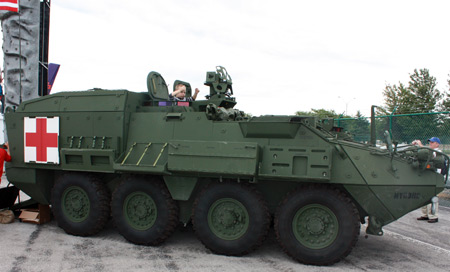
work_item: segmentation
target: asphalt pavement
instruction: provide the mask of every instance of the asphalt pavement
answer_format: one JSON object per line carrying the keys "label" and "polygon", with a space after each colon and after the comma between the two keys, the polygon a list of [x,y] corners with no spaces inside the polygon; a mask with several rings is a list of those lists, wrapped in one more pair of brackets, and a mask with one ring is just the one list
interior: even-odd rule
{"label": "asphalt pavement", "polygon": [[0,271],[43,271],[47,272],[56,271],[179,271],[213,272],[226,271],[277,271],[437,271],[450,271],[450,209],[442,204],[439,211],[439,222],[434,224],[415,220],[421,214],[419,209],[384,227],[384,236],[365,236],[365,225],[362,226],[358,243],[349,256],[341,262],[329,267],[320,267],[304,265],[296,262],[283,253],[276,240],[272,229],[262,247],[247,256],[239,257],[230,257],[213,254],[197,240],[191,227],[180,227],[163,245],[156,247],[139,246],[129,243],[121,236],[110,221],[104,230],[97,235],[90,237],[78,237],[69,235],[57,226],[54,220],[42,225],[38,225],[16,221],[10,224],[0,225],[0,252],[1,260]]}

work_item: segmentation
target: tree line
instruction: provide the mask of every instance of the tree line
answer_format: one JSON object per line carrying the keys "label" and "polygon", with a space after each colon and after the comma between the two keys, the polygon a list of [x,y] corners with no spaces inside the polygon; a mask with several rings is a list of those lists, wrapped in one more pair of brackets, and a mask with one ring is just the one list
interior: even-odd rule
{"label": "tree line", "polygon": [[[393,138],[400,142],[408,143],[415,139],[426,140],[431,135],[440,137],[446,139],[450,126],[450,120],[448,112],[450,109],[450,77],[447,81],[447,90],[439,90],[437,87],[437,79],[431,75],[427,68],[416,70],[410,75],[409,83],[386,84],[383,93],[383,105],[376,108],[376,116],[388,116],[390,117],[376,119],[377,133],[378,131],[377,139],[381,137],[383,131],[387,130],[391,131]],[[301,115],[316,116],[324,118],[333,118],[338,121],[340,125],[355,136],[355,140],[362,141],[368,141],[370,132],[370,120],[362,115],[359,110],[355,116],[351,116],[339,114],[333,110],[319,109],[313,109],[310,111],[297,111],[295,115]]]}

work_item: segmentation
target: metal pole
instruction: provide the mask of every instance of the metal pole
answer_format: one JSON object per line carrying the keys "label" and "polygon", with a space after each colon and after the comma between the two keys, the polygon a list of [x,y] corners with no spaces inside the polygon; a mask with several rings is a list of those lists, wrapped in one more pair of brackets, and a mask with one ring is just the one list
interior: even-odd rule
{"label": "metal pole", "polygon": [[375,116],[375,108],[378,106],[372,105],[371,108],[371,128],[370,132],[371,134],[371,138],[370,142],[372,146],[376,146],[376,133]]}
{"label": "metal pole", "polygon": [[21,47],[21,17],[20,15],[21,11],[19,7],[18,17],[19,15],[19,104],[23,103],[22,102],[22,86],[21,81],[22,83],[22,69],[21,64],[22,60]]}
{"label": "metal pole", "polygon": [[390,115],[389,118],[389,123],[390,121],[389,126],[389,132],[392,139],[392,119],[395,112],[398,107],[395,107],[393,111]]}
{"label": "metal pole", "polygon": [[340,127],[340,121],[343,115],[344,114],[340,114],[338,117],[338,121],[337,126]]}

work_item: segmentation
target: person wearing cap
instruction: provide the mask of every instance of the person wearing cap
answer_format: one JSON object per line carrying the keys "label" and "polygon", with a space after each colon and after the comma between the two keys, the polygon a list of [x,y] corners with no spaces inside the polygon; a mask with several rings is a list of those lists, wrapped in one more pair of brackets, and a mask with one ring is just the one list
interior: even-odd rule
{"label": "person wearing cap", "polygon": [[[431,214],[431,209],[432,205],[430,204],[426,205],[421,208],[422,214],[422,216],[418,217],[417,220],[425,220],[429,223],[437,223],[438,221],[438,203],[437,201],[436,206],[435,214]],[[440,139],[437,137],[433,137],[429,139],[428,140],[429,148],[433,149],[438,150],[441,143]],[[415,140],[411,143],[414,145],[417,145],[421,147],[425,146],[421,143],[421,141],[420,140]],[[436,156],[436,153],[433,153],[434,156]]]}
{"label": "person wearing cap", "polygon": [[[433,137],[429,139],[428,138],[429,147],[433,149],[439,149],[439,147],[441,143],[440,139],[437,137]],[[424,146],[420,140],[415,140],[411,143],[414,145],[417,145],[421,147],[425,147]]]}

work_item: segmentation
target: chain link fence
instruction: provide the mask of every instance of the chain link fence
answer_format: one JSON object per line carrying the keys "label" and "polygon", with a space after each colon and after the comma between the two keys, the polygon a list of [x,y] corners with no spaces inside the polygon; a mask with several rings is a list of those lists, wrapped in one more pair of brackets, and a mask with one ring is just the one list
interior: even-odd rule
{"label": "chain link fence", "polygon": [[[432,113],[402,114],[379,116],[375,116],[376,128],[376,135],[377,143],[384,143],[384,138],[383,133],[388,130],[392,137],[393,141],[397,141],[400,144],[409,144],[416,139],[421,140],[425,146],[431,137],[438,137],[441,141],[440,149],[446,154],[450,154],[450,112],[434,112]],[[336,126],[342,127],[352,135],[356,141],[363,142],[370,142],[370,117],[363,117],[361,118],[339,118],[334,120]]]}
{"label": "chain link fence", "polygon": [[[401,144],[409,144],[415,140],[419,140],[425,145],[427,145],[427,140],[433,137],[438,137],[441,142],[440,149],[449,156],[450,154],[450,112],[435,112],[431,113],[403,114],[396,114],[375,117],[376,135],[377,144],[384,144],[384,132],[389,131],[393,140]],[[371,138],[370,127],[371,118],[365,117],[360,118],[338,118],[334,120],[336,126],[341,127],[352,135],[355,141],[369,143]],[[450,190],[450,178],[446,182],[446,188]]]}

